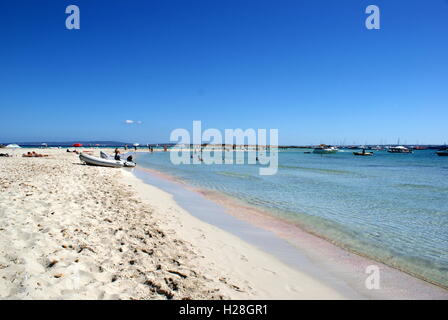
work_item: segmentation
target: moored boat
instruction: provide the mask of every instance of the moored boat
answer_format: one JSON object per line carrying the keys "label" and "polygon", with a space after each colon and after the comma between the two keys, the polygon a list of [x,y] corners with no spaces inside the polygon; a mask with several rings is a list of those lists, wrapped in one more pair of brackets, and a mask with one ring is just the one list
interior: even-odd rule
{"label": "moored boat", "polygon": [[332,146],[320,145],[320,146],[315,148],[313,151],[313,153],[318,154],[332,154],[338,152],[338,150],[337,148]]}
{"label": "moored boat", "polygon": [[360,152],[353,152],[354,155],[359,156],[373,156],[374,153],[372,152],[365,152],[365,149],[364,149]]}
{"label": "moored boat", "polygon": [[387,151],[390,153],[410,153],[414,152],[412,150],[407,148],[403,146],[396,146],[394,147],[389,147]]}
{"label": "moored boat", "polygon": [[448,150],[439,150],[441,151],[437,151],[436,154],[439,156],[448,156]]}

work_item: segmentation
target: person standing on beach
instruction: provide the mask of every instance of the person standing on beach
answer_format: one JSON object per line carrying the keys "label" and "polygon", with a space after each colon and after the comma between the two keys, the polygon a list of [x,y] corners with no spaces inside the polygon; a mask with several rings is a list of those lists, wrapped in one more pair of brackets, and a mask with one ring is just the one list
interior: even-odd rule
{"label": "person standing on beach", "polygon": [[115,151],[114,150],[115,155],[114,159],[116,160],[120,160],[120,152],[118,148],[116,148]]}

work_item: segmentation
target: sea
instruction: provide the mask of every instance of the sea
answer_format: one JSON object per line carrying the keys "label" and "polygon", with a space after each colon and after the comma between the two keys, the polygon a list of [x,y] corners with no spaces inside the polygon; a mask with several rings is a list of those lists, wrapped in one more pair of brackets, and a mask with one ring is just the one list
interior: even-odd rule
{"label": "sea", "polygon": [[373,156],[353,156],[353,150],[341,150],[334,154],[314,154],[305,149],[288,149],[278,151],[278,172],[274,175],[259,175],[260,164],[172,164],[169,152],[139,153],[135,157],[139,166],[160,172],[195,188],[222,194],[315,234],[353,252],[358,253],[444,287],[448,287],[448,157],[438,157],[433,150],[417,150],[410,154],[395,154],[384,151],[375,151]]}

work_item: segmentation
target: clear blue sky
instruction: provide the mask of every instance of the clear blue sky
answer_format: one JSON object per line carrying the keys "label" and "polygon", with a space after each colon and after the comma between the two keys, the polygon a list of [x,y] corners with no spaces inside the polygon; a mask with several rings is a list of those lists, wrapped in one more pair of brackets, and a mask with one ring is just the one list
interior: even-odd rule
{"label": "clear blue sky", "polygon": [[[248,0],[88,0],[22,1],[1,1],[0,8],[0,141],[116,140],[145,143],[168,141],[171,129],[191,127],[193,120],[201,120],[205,128],[279,128],[280,144],[345,143],[395,143],[400,136],[402,143],[442,143],[448,140],[448,0],[339,0],[278,1]],[[370,31],[365,28],[365,7],[374,3],[381,8],[381,30]],[[71,4],[79,5],[81,13],[81,30],[65,29],[65,7]],[[142,124],[126,124],[125,120],[142,120]]]}

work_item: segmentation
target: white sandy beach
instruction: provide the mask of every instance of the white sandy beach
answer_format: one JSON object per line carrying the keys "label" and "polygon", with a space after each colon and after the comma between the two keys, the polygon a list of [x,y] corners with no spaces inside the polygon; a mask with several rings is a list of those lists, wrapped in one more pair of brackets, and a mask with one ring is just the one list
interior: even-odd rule
{"label": "white sandy beach", "polygon": [[49,154],[49,158],[23,158],[19,156],[24,150],[14,150],[15,157],[0,159],[0,298],[5,299],[345,299],[344,294],[335,290],[321,281],[288,266],[266,253],[230,234],[197,219],[178,206],[169,194],[142,182],[125,169],[114,169],[81,165],[77,155],[56,149],[39,149],[38,152]]}

